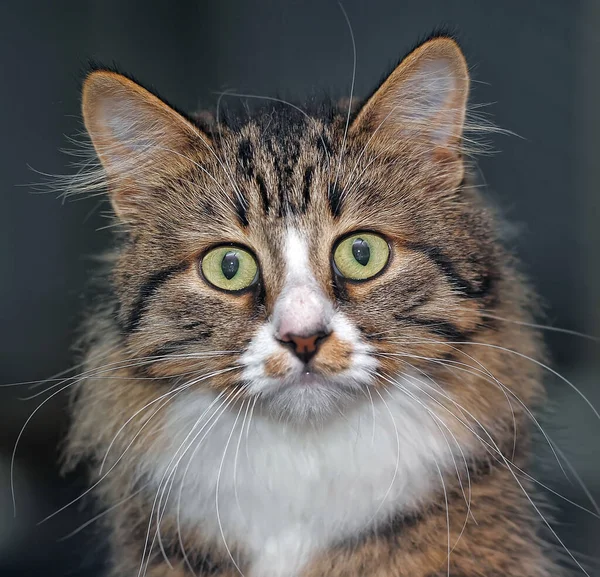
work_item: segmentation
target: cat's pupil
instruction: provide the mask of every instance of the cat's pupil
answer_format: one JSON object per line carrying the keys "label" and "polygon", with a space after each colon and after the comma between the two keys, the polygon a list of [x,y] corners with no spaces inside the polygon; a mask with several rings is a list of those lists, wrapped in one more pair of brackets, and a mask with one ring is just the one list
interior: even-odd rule
{"label": "cat's pupil", "polygon": [[239,259],[235,251],[230,251],[225,254],[222,260],[221,265],[222,272],[227,280],[231,280],[237,273],[239,269]]}
{"label": "cat's pupil", "polygon": [[357,262],[363,266],[367,265],[370,259],[370,250],[368,242],[361,238],[357,238],[352,244],[352,252],[354,257]]}

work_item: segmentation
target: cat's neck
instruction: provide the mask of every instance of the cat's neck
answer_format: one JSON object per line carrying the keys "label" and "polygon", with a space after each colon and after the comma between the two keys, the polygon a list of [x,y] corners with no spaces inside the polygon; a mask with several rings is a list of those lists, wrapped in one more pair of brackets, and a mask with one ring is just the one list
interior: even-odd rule
{"label": "cat's neck", "polygon": [[157,488],[176,469],[171,500],[171,513],[179,516],[183,528],[201,525],[205,538],[248,552],[253,576],[290,577],[320,550],[355,535],[374,525],[388,522],[394,515],[411,513],[443,486],[442,475],[455,467],[456,460],[464,458],[443,432],[443,419],[423,400],[399,390],[382,396],[374,390],[371,401],[367,398],[342,416],[333,417],[331,422],[303,429],[251,413],[243,407],[233,410],[222,407],[213,394],[205,391],[193,391],[180,395],[168,410],[166,426],[171,443],[159,460],[142,464],[151,473]]}

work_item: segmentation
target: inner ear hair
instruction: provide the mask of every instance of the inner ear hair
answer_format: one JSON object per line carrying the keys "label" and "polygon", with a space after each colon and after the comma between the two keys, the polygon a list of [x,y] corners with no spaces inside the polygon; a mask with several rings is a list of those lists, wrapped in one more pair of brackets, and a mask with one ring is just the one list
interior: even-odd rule
{"label": "inner ear hair", "polygon": [[91,73],[84,82],[82,98],[82,112],[85,125],[99,159],[107,175],[112,204],[118,216],[132,218],[144,203],[143,192],[157,183],[165,172],[182,163],[186,157],[186,151],[192,142],[203,143],[208,151],[210,145],[209,137],[191,122],[149,91],[122,75],[108,71],[100,70]]}
{"label": "inner ear hair", "polygon": [[367,131],[387,142],[399,141],[407,137],[418,139],[432,148],[434,156],[441,158],[459,151],[464,127],[470,80],[466,61],[457,43],[449,37],[439,37],[427,41],[411,52],[394,70],[363,106],[352,125],[353,131]]}

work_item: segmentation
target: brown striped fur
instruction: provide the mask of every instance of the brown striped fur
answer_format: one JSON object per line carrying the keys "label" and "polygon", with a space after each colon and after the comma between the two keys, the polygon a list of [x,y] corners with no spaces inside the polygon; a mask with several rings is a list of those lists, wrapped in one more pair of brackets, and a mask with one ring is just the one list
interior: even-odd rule
{"label": "brown striped fur", "polygon": [[[269,314],[282,288],[283,237],[289,223],[311,234],[311,266],[324,293],[357,327],[377,352],[380,374],[395,375],[411,367],[443,387],[449,398],[438,397],[440,408],[458,417],[447,421],[452,434],[472,452],[468,468],[445,478],[448,496],[436,494],[418,511],[369,528],[312,559],[299,577],[435,577],[447,574],[450,539],[450,574],[459,577],[548,577],[560,574],[540,536],[541,522],[506,464],[526,468],[531,418],[525,407],[534,407],[543,397],[539,367],[524,357],[540,358],[542,348],[536,332],[518,323],[529,323],[534,302],[511,258],[498,241],[493,215],[472,179],[460,132],[450,134],[444,146],[433,148],[420,129],[401,129],[388,119],[399,88],[425,57],[440,54],[466,75],[464,60],[452,39],[433,39],[406,58],[376,94],[354,113],[346,138],[346,114],[332,109],[308,118],[286,105],[273,106],[241,122],[213,123],[209,134],[124,77],[106,71],[92,72],[84,87],[83,107],[86,124],[105,170],[112,203],[125,231],[110,274],[113,295],[91,318],[87,326],[86,375],[74,395],[67,455],[69,465],[88,459],[97,497],[104,508],[124,501],[106,516],[112,543],[112,576],[136,576],[145,547],[155,492],[145,488],[146,476],[137,467],[140,455],[158,455],[165,444],[160,398],[188,376],[230,370]],[[204,539],[201,518],[197,530],[178,535],[176,520],[167,511],[160,525],[166,556],[155,543],[148,560],[147,577],[181,577],[190,574],[225,577],[239,575],[222,544]],[[337,239],[354,230],[374,230],[386,236],[393,252],[385,273],[365,283],[343,283],[333,275],[330,252]],[[243,244],[253,250],[260,264],[260,282],[249,291],[234,295],[212,289],[198,275],[198,259],[211,247],[222,242]],[[138,107],[132,120],[154,145],[131,151],[104,126],[98,110],[108,102],[115,108]],[[348,367],[350,348],[334,335],[322,348],[314,362],[323,374],[336,374]],[[240,387],[240,372],[234,369],[193,385],[231,392]],[[272,376],[285,375],[289,368],[284,353],[270,357],[265,370]],[[248,571],[243,543],[228,543],[242,571]],[[449,108],[460,110],[469,79],[459,75],[463,83]],[[382,390],[391,385],[380,377],[375,386]],[[178,540],[182,538],[188,558],[186,562]],[[110,448],[102,473],[99,466]],[[525,491],[533,488],[521,477]]]}

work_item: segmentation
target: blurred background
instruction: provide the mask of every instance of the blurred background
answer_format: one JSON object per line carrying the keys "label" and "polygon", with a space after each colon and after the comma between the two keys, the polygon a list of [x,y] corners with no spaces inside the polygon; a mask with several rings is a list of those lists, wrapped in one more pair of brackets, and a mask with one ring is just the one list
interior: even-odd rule
{"label": "blurred background", "polygon": [[[51,174],[68,174],[70,158],[59,150],[70,147],[66,137],[80,133],[79,94],[81,79],[89,59],[120,67],[182,109],[214,108],[220,89],[300,100],[316,90],[348,95],[352,71],[352,44],[343,14],[334,0],[183,0],[175,2],[15,0],[0,2],[1,111],[3,136],[0,140],[0,235],[0,385],[44,379],[73,365],[72,343],[83,305],[86,280],[95,267],[94,257],[111,241],[96,198],[63,203],[55,194],[36,194],[29,185],[45,181],[36,171]],[[491,196],[514,226],[511,241],[543,299],[549,325],[600,336],[600,194],[600,106],[600,2],[579,0],[464,0],[456,1],[344,0],[357,47],[356,95],[367,95],[393,63],[420,38],[442,25],[459,33],[473,76],[472,103],[484,104],[496,124],[519,135],[493,137],[494,154],[479,159]],[[57,447],[67,426],[62,393],[45,402],[27,425],[14,460],[17,516],[13,516],[9,472],[14,444],[23,424],[46,397],[20,400],[40,390],[15,386],[0,388],[0,576],[94,576],[101,570],[102,555],[94,529],[63,539],[93,516],[90,510],[74,505],[44,524],[39,522],[82,492],[85,483],[78,473],[61,479],[57,465]],[[592,498],[600,499],[600,421],[578,393],[561,380],[548,378],[552,410],[542,422],[577,474],[564,465],[567,475],[550,459],[540,459],[538,478],[566,498],[593,510]],[[580,337],[547,331],[553,366],[600,410],[600,345]],[[600,520],[550,493],[556,532],[593,577],[600,575],[596,559],[600,538]]]}

